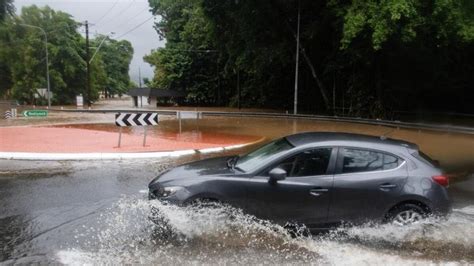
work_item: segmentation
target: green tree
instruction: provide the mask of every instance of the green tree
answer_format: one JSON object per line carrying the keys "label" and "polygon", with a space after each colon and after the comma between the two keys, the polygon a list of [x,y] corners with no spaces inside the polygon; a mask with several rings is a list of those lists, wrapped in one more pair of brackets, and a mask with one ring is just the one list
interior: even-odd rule
{"label": "green tree", "polygon": [[133,48],[130,42],[126,40],[117,41],[104,36],[99,36],[93,41],[97,47],[103,39],[105,39],[99,52],[101,61],[103,61],[104,68],[107,80],[103,89],[107,89],[107,92],[113,95],[117,94],[121,95],[128,91],[130,87],[129,66],[133,56]]}
{"label": "green tree", "polygon": [[[49,54],[49,72],[54,104],[72,104],[75,100],[75,96],[79,94],[86,95],[86,62],[85,39],[78,31],[81,24],[75,21],[69,14],[46,7],[40,8],[35,5],[23,8],[19,16],[9,17],[0,27],[0,87],[0,94],[7,94],[21,102],[42,104],[35,99],[36,88],[46,88],[45,37],[40,29],[25,25],[31,25],[39,27],[46,32],[48,39],[47,47]],[[97,99],[100,91],[110,88],[110,92],[120,94],[127,90],[130,82],[128,74],[129,65],[133,54],[133,48],[127,40],[117,41],[108,39],[92,61],[90,65],[91,73],[91,84],[92,100]],[[90,42],[97,47],[104,36],[100,36]]]}
{"label": "green tree", "polygon": [[208,105],[214,103],[218,100],[219,80],[218,70],[219,68],[219,54],[215,52],[213,45],[213,37],[212,26],[210,22],[204,14],[201,4],[201,0],[156,1],[152,0],[150,4],[156,14],[163,18],[155,26],[161,38],[166,38],[167,42],[165,47],[154,50],[148,55],[144,57],[144,60],[156,68],[155,75],[151,87],[164,88],[181,91],[186,91],[188,94],[188,100],[193,103]]}
{"label": "green tree", "polygon": [[[144,59],[155,67],[154,86],[187,91],[192,99],[206,99],[207,103],[218,104],[215,99],[221,97],[223,104],[235,105],[237,98],[236,84],[239,80],[243,105],[287,109],[293,108],[293,98],[297,15],[299,5],[301,13],[301,30],[299,90],[299,111],[307,112],[376,117],[394,117],[396,110],[414,111],[426,109],[465,112],[472,112],[474,97],[470,91],[474,85],[473,72],[474,2],[467,0],[441,0],[419,1],[410,0],[366,1],[356,0],[352,1],[338,0],[317,1],[279,0],[242,1],[195,0],[191,1],[149,0],[152,10],[162,18],[156,25],[157,33],[167,41],[165,47],[154,51]],[[191,53],[190,50],[215,50],[215,59],[204,53]]]}
{"label": "green tree", "polygon": [[13,3],[13,0],[0,0],[0,24],[7,16],[8,15],[13,15],[15,10]]}
{"label": "green tree", "polygon": [[420,1],[408,0],[394,0],[384,1],[370,0],[366,1],[358,0],[348,3],[344,1],[334,0],[330,4],[344,17],[343,32],[343,36],[341,41],[342,47],[346,49],[356,37],[366,38],[370,38],[373,48],[377,50],[382,48],[382,44],[390,40],[407,42],[414,41],[418,35],[423,34],[430,33],[432,38],[437,39],[437,43],[447,43],[460,39],[466,42],[470,42],[474,40],[474,2],[467,0],[456,1],[452,0]]}
{"label": "green tree", "polygon": [[76,94],[81,93],[84,87],[85,65],[83,58],[84,51],[81,44],[83,38],[76,30],[79,26],[70,15],[63,12],[57,12],[47,7],[41,8],[31,6],[23,8],[20,16],[13,18],[7,26],[8,35],[7,46],[11,48],[7,59],[13,82],[12,91],[14,98],[24,102],[33,103],[37,88],[46,88],[45,38],[41,30],[23,25],[24,24],[41,27],[46,33],[48,37],[48,43],[47,47],[49,54],[51,89],[54,95],[53,102],[62,103],[72,103]]}

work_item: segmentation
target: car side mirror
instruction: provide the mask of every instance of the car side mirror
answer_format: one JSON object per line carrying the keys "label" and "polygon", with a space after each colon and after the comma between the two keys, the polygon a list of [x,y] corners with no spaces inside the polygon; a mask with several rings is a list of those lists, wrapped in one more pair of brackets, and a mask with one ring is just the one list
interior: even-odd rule
{"label": "car side mirror", "polygon": [[282,180],[284,180],[287,176],[287,172],[283,169],[278,167],[273,169],[269,172],[269,182],[276,182]]}

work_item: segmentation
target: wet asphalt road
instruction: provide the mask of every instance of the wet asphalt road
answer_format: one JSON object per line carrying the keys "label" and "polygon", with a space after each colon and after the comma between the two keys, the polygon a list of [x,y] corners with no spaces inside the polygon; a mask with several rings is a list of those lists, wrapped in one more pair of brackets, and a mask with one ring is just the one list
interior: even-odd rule
{"label": "wet asphalt road", "polygon": [[170,160],[141,160],[121,162],[114,161],[82,162],[39,162],[17,161],[0,161],[1,170],[0,177],[0,230],[0,261],[18,259],[22,262],[26,262],[50,260],[50,255],[56,251],[74,244],[74,230],[88,224],[91,217],[98,215],[104,209],[110,207],[122,197],[145,198],[145,194],[141,194],[140,190],[146,189],[149,181],[161,171],[170,165]]}
{"label": "wet asphalt road", "polygon": [[[345,261],[320,260],[326,251],[323,247],[343,250],[345,255],[361,259],[346,261],[357,263],[397,263],[406,260],[417,263],[455,261],[474,262],[474,242],[473,238],[474,228],[474,180],[472,176],[451,186],[450,191],[455,209],[467,210],[448,223],[442,225],[440,238],[423,236],[407,243],[383,229],[377,233],[374,242],[370,240],[374,233],[372,228],[355,229],[354,237],[349,239],[321,239],[298,243],[296,248],[291,246],[291,241],[264,230],[245,220],[221,232],[207,232],[185,244],[158,244],[148,231],[150,225],[146,222],[148,209],[145,191],[149,181],[161,171],[169,167],[198,158],[186,157],[181,159],[167,159],[83,162],[41,162],[0,160],[0,248],[0,260],[4,263],[66,263],[70,264],[95,263],[217,263],[265,262],[296,263],[331,263],[340,264]],[[426,245],[437,245],[444,250],[447,246],[460,245],[457,253],[438,256],[437,249],[433,254],[424,249]],[[424,242],[423,247],[416,246],[415,253],[398,251],[394,256],[391,238],[396,240],[395,246]],[[187,222],[182,231],[199,228],[196,221]],[[178,224],[183,222],[178,210],[171,214]],[[459,237],[444,244],[444,234]],[[228,234],[239,232],[238,242],[234,236],[229,244]],[[251,245],[257,245],[252,250],[239,249]],[[217,227],[213,225],[203,224],[203,228]],[[263,239],[261,243],[254,244],[255,239]],[[261,256],[269,253],[274,254],[268,258]],[[251,227],[257,231],[247,232]],[[455,240],[463,236],[468,239]],[[330,257],[335,254],[325,254]]]}

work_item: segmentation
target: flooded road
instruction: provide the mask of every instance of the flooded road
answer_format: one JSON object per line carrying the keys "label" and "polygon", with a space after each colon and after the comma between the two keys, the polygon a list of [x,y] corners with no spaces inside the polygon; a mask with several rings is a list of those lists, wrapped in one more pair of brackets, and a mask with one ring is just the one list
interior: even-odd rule
{"label": "flooded road", "polygon": [[[203,209],[183,208],[162,205],[156,201],[148,201],[143,191],[150,180],[162,170],[196,158],[188,157],[178,160],[148,160],[88,162],[43,162],[39,163],[0,161],[2,172],[0,180],[0,243],[2,247],[0,258],[4,263],[41,263],[52,262],[72,264],[158,263],[162,264],[225,263],[315,263],[344,264],[365,263],[384,264],[450,262],[474,263],[474,197],[472,192],[464,195],[461,188],[473,185],[474,176],[449,188],[454,204],[454,212],[445,220],[434,220],[404,228],[389,225],[340,228],[328,234],[307,237],[291,238],[283,228],[254,218],[228,207]],[[154,223],[153,209],[160,209],[161,220],[168,220],[168,224]],[[24,169],[19,173],[13,173],[13,169]]]}
{"label": "flooded road", "polygon": [[[301,131],[331,131],[362,132],[374,135],[387,134],[391,137],[405,139],[416,143],[429,154],[440,161],[443,167],[455,175],[454,182],[449,189],[454,211],[446,220],[429,220],[424,223],[402,228],[389,225],[369,225],[350,228],[339,228],[327,234],[293,238],[279,226],[246,215],[235,209],[224,207],[201,209],[165,206],[155,201],[148,201],[145,193],[148,182],[161,171],[188,161],[223,155],[219,153],[170,159],[79,162],[81,161],[45,162],[0,160],[0,261],[7,264],[12,263],[116,264],[123,263],[148,263],[167,264],[226,263],[251,264],[300,263],[350,265],[357,264],[422,264],[458,262],[468,264],[474,263],[474,137],[464,135],[421,131],[395,130],[383,127],[299,120],[295,122],[288,120],[228,118],[211,118],[200,121],[186,121],[182,128],[187,132],[213,131],[221,133],[263,136],[269,139]],[[159,134],[177,134],[176,121],[168,120],[161,123]],[[111,126],[101,125],[102,130],[116,130]],[[154,223],[158,218],[169,223]],[[232,152],[244,153],[249,148]],[[155,217],[158,208],[160,217]]]}

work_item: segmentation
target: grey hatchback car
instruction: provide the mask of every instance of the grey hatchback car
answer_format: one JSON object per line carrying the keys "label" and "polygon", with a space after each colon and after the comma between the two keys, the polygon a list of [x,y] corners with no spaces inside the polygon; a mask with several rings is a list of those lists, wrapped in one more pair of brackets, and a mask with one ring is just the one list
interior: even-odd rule
{"label": "grey hatchback car", "polygon": [[161,174],[149,183],[149,198],[180,205],[214,201],[232,205],[258,217],[282,224],[302,224],[311,229],[329,228],[343,223],[358,224],[371,221],[380,222],[393,222],[400,225],[416,222],[428,215],[447,215],[451,209],[446,187],[449,185],[449,180],[437,167],[437,163],[421,152],[416,145],[405,141],[356,134],[323,132],[309,132],[287,136],[273,141],[244,156],[235,156],[207,159],[182,165]]}

